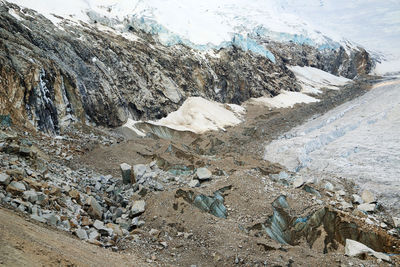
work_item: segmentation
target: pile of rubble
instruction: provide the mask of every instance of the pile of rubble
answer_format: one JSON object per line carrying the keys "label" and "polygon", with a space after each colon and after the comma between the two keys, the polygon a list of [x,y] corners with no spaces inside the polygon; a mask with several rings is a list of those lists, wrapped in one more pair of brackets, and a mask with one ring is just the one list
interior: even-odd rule
{"label": "pile of rubble", "polygon": [[[29,215],[31,219],[71,232],[80,238],[94,244],[117,249],[116,245],[119,240],[129,235],[131,231],[145,224],[141,216],[147,207],[144,198],[148,191],[159,191],[164,190],[165,184],[186,184],[190,182],[171,173],[159,169],[156,163],[152,161],[149,165],[139,164],[132,167],[125,163],[121,164],[122,179],[107,175],[103,176],[85,168],[74,170],[59,163],[40,156],[41,152],[29,138],[21,138],[16,135],[0,132],[0,202],[19,211]],[[59,156],[59,150],[45,151]],[[68,151],[64,152],[64,158],[68,158]],[[212,174],[206,173],[207,179]]]}

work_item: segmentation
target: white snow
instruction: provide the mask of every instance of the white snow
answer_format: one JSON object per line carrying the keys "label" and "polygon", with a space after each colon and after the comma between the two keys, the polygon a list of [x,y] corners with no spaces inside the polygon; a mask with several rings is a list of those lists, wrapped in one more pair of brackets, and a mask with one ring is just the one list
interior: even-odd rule
{"label": "white snow", "polygon": [[124,130],[124,128],[132,130],[136,135],[141,136],[142,136],[142,137],[146,135],[145,133],[136,128],[135,124],[141,121],[136,121],[129,118],[127,121],[122,127]]}
{"label": "white snow", "polygon": [[167,117],[153,123],[181,131],[191,131],[197,133],[202,133],[211,130],[224,130],[224,127],[238,125],[242,120],[232,111],[224,107],[224,105],[216,102],[210,101],[200,97],[189,97],[177,111],[170,113]]}
{"label": "white snow", "polygon": [[[233,126],[242,122],[241,117],[246,111],[243,107],[233,104],[222,104],[199,97],[189,97],[178,110],[169,114],[168,116],[157,121],[146,121],[150,124],[164,126],[179,131],[190,131],[198,134],[213,130],[225,130],[224,128],[228,126]],[[134,124],[141,122],[130,119],[122,126],[133,130],[138,136],[143,136],[146,134],[136,128]]]}
{"label": "white snow", "polygon": [[396,208],[400,212],[398,205],[400,198],[400,141],[400,80],[391,80],[379,84],[364,95],[340,106],[319,117],[315,118],[300,126],[293,129],[276,140],[266,146],[264,159],[274,162],[278,162],[292,171],[296,171],[304,177],[313,177],[326,178],[343,177],[354,180],[361,189],[368,189],[376,194],[380,200],[389,206]]}
{"label": "white snow", "polygon": [[316,68],[310,67],[290,66],[289,69],[294,73],[300,84],[302,88],[302,93],[311,94],[319,94],[323,91],[319,90],[323,88],[335,90],[339,89],[338,86],[342,86],[351,81],[351,80],[346,78],[333,75],[329,73]]}
{"label": "white snow", "polygon": [[296,92],[286,91],[282,90],[280,94],[274,97],[265,97],[253,98],[249,100],[249,103],[253,103],[265,105],[271,108],[290,108],[299,103],[309,103],[318,102],[319,100],[313,97],[307,95],[300,92]]}
{"label": "white snow", "polygon": [[18,15],[14,9],[9,9],[9,11],[8,11],[10,15],[11,15],[18,20],[22,20],[22,18]]}

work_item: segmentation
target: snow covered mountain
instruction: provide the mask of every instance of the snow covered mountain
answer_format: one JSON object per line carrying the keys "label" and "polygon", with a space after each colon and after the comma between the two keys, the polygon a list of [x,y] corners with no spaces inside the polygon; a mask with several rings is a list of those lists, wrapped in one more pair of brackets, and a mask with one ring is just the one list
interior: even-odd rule
{"label": "snow covered mountain", "polygon": [[0,4],[0,71],[1,75],[0,86],[6,87],[5,94],[0,96],[0,113],[11,114],[13,120],[30,125],[45,131],[56,132],[71,121],[76,121],[114,127],[123,125],[127,120],[157,120],[176,110],[190,97],[200,97],[221,103],[241,104],[251,98],[276,96],[283,92],[299,92],[303,86],[291,66],[306,66],[351,79],[370,73],[374,63],[369,53],[363,49],[339,38],[334,39],[323,35],[308,23],[291,13],[282,11],[281,1],[255,1],[248,3],[239,0],[211,2],[150,0],[146,1],[86,0],[71,0],[67,5],[62,1],[38,1],[14,0],[10,3],[3,0]]}

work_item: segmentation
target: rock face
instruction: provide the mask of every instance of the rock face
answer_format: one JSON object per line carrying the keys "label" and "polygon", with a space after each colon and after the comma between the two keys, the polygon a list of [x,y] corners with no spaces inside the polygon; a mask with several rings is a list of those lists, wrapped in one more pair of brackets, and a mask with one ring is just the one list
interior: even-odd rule
{"label": "rock face", "polygon": [[320,51],[315,48],[302,46],[294,47],[287,44],[270,43],[266,44],[276,55],[277,61],[274,63],[265,57],[246,52],[234,45],[215,51],[217,56],[194,50],[182,45],[166,47],[157,42],[152,36],[141,31],[132,26],[126,28],[129,39],[112,31],[108,31],[96,24],[76,24],[65,20],[57,27],[44,17],[29,9],[22,9],[13,4],[1,2],[0,10],[0,87],[4,88],[0,93],[0,114],[6,113],[11,115],[13,122],[49,132],[58,132],[60,128],[72,121],[89,122],[105,126],[120,126],[127,118],[140,119],[158,119],[175,110],[190,96],[199,96],[221,102],[240,103],[252,97],[279,94],[280,90],[299,90],[292,72],[286,67],[287,63],[315,66],[331,72],[349,77],[368,72],[372,63],[367,52],[360,49],[348,56],[342,48]]}

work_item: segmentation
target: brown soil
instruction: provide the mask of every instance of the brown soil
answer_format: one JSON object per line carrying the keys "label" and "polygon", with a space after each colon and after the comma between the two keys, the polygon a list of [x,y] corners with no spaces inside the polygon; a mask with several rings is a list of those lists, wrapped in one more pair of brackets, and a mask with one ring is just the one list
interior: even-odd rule
{"label": "brown soil", "polygon": [[[227,218],[223,219],[201,211],[176,194],[178,187],[174,185],[161,192],[150,192],[142,198],[146,201],[146,210],[142,217],[146,225],[133,231],[131,236],[119,243],[120,253],[114,253],[77,240],[66,234],[31,223],[5,210],[0,210],[0,262],[6,265],[73,265],[83,266],[90,265],[143,266],[144,261],[153,266],[230,266],[237,264],[244,266],[338,266],[360,265],[369,266],[387,266],[384,262],[379,263],[373,258],[361,259],[344,257],[343,240],[339,240],[329,252],[324,251],[324,238],[327,234],[322,226],[314,230],[320,234],[311,247],[304,237],[294,241],[295,245],[281,245],[266,235],[252,230],[265,221],[273,214],[272,202],[281,195],[285,195],[290,205],[290,216],[297,217],[307,216],[324,207],[333,208],[328,205],[317,202],[310,193],[282,185],[271,180],[267,175],[280,172],[283,167],[262,160],[263,146],[286,131],[312,117],[360,95],[368,89],[365,84],[357,83],[338,91],[329,91],[324,94],[321,102],[307,105],[298,105],[293,109],[269,110],[260,106],[247,105],[246,122],[222,132],[212,132],[198,136],[185,136],[179,139],[165,140],[155,137],[150,137],[135,139],[110,146],[97,146],[93,148],[88,145],[84,154],[78,153],[70,165],[73,169],[84,165],[104,174],[111,174],[116,177],[120,176],[119,166],[123,161],[132,165],[156,160],[160,167],[166,169],[175,165],[183,165],[195,168],[206,165],[216,177],[195,189],[181,188],[183,190],[208,195],[228,185],[230,189],[224,192],[224,203],[228,210]],[[394,245],[393,252],[399,253],[399,242],[378,228],[366,225],[358,219],[344,213],[342,219],[355,223],[360,231],[375,233],[384,240],[385,246]],[[322,196],[323,203],[329,203],[330,198],[323,189],[316,186]],[[153,235],[149,233],[151,229],[158,229],[159,235]],[[351,194],[351,185],[345,184],[344,186]],[[341,230],[338,224],[338,237]]]}
{"label": "brown soil", "polygon": [[146,262],[137,255],[121,254],[114,253],[108,250],[100,248],[77,239],[68,234],[49,227],[49,226],[31,222],[24,218],[4,208],[0,208],[0,266],[145,266]]}

